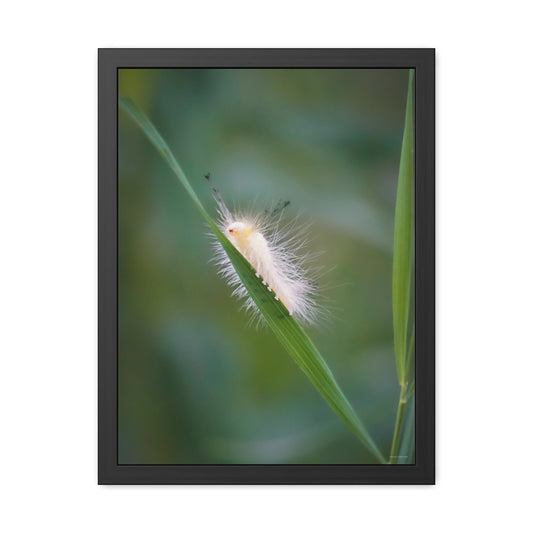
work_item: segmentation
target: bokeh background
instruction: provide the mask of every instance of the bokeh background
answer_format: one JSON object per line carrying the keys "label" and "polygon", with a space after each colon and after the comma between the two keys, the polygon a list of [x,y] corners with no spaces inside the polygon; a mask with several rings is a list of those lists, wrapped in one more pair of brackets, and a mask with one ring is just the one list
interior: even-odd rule
{"label": "bokeh background", "polygon": [[[129,97],[149,116],[169,144],[204,204],[214,213],[215,206],[203,175],[209,172],[228,204],[263,209],[284,198],[292,202],[285,215],[311,222],[309,250],[319,252],[321,298],[330,319],[306,329],[332,369],[339,384],[385,455],[390,447],[398,395],[393,348],[391,280],[394,208],[408,82],[408,70],[362,69],[283,70],[279,69],[120,69],[119,94]],[[342,421],[338,419],[266,327],[255,330],[210,261],[213,254],[206,227],[189,198],[152,145],[126,114],[119,112],[119,462],[123,464],[290,463],[375,463]]]}

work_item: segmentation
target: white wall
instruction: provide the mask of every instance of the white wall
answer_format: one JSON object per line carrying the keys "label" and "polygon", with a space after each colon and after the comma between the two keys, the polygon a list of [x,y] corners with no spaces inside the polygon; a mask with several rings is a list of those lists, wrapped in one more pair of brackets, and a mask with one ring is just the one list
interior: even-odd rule
{"label": "white wall", "polygon": [[[263,2],[196,2],[161,1],[141,2],[96,1],[83,3],[52,0],[45,2],[11,2],[2,8],[0,110],[1,346],[1,474],[0,521],[3,531],[318,531],[464,531],[492,526],[515,532],[531,527],[531,464],[532,300],[531,217],[532,177],[532,89],[530,19],[525,1],[373,2],[333,1],[321,3],[277,1]],[[213,488],[183,487],[98,487],[96,478],[96,48],[116,47],[267,47],[437,47],[438,149],[438,481],[436,487]]]}

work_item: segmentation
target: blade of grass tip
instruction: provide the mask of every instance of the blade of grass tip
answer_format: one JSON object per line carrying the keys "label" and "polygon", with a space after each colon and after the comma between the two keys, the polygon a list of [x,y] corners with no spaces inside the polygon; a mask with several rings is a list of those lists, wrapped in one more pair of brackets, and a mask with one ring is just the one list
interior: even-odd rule
{"label": "blade of grass tip", "polygon": [[150,121],[135,105],[131,100],[120,98],[120,105],[140,127],[167,162],[198,208],[201,214],[223,246],[239,277],[275,335],[289,354],[338,416],[347,424],[365,447],[382,463],[386,461],[363,424],[342,392],[325,360],[304,331],[288,312],[284,305],[278,301],[256,275],[252,266],[232,244],[209,215],[199,199],[165,141]]}
{"label": "blade of grass tip", "polygon": [[413,195],[414,169],[414,135],[413,112],[413,86],[414,72],[411,68],[409,72],[409,80],[404,130],[400,161],[396,203],[393,260],[393,276],[392,289],[393,311],[394,342],[397,372],[400,385],[405,381],[406,363],[406,348],[408,340],[408,330],[411,284],[411,261],[413,249],[413,229],[414,207]]}
{"label": "blade of grass tip", "polygon": [[130,116],[134,120],[167,162],[174,173],[186,190],[204,217],[209,219],[209,216],[188,180],[185,174],[165,141],[155,127],[142,111],[128,98],[120,97],[119,100],[121,106]]}

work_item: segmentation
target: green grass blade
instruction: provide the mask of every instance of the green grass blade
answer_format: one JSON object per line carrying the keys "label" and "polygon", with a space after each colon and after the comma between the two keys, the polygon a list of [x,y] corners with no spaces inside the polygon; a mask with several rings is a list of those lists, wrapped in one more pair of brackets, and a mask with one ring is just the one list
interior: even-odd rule
{"label": "green grass blade", "polygon": [[119,98],[120,105],[139,126],[166,161],[195,204],[226,252],[242,282],[268,324],[282,345],[339,417],[344,420],[368,450],[382,463],[386,461],[361,421],[342,392],[333,375],[320,353],[298,323],[293,318],[282,303],[274,298],[274,294],[256,277],[254,269],[244,257],[232,244],[209,215],[197,196],[167,144],[147,117],[129,99]]}
{"label": "green grass blade", "polygon": [[401,388],[389,459],[392,465],[402,457],[399,452],[402,436],[412,437],[414,430],[412,424],[402,433],[402,427],[406,405],[410,395],[414,392],[414,356],[415,352],[414,321],[414,124],[413,101],[414,70],[410,69],[409,76],[404,131],[401,151],[396,203],[394,239],[392,289],[394,344],[395,356],[398,379]]}
{"label": "green grass blade", "polygon": [[413,307],[411,303],[411,292],[412,262],[414,247],[414,233],[413,229],[414,213],[414,142],[413,91],[414,71],[410,69],[404,132],[401,153],[397,193],[395,219],[393,262],[393,278],[392,289],[393,311],[394,341],[396,364],[399,381],[401,385],[405,383],[407,371],[406,364],[408,347],[410,339],[409,327],[412,320]]}

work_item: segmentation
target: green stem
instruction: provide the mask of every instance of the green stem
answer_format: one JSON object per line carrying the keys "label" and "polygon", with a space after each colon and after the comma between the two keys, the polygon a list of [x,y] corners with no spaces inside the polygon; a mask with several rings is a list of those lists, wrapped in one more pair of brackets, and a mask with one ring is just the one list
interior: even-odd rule
{"label": "green stem", "polygon": [[389,464],[396,464],[398,457],[398,453],[400,442],[404,413],[407,402],[406,389],[407,391],[407,383],[403,383],[401,388],[397,411],[396,421],[389,459]]}

